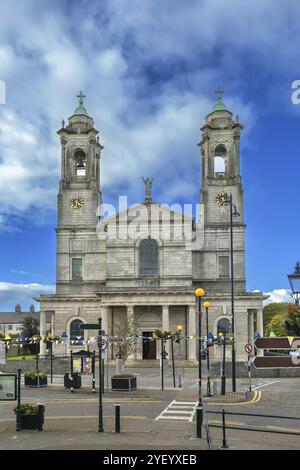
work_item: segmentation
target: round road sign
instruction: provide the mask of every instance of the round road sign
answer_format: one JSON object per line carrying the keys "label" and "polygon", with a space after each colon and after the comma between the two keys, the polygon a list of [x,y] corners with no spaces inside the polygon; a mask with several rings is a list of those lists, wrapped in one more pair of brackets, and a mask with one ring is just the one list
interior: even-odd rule
{"label": "round road sign", "polygon": [[102,351],[106,350],[108,346],[108,342],[107,340],[102,338],[102,342],[101,347]]}
{"label": "round road sign", "polygon": [[248,343],[248,344],[245,345],[245,352],[249,354],[250,353],[252,352],[252,345]]}

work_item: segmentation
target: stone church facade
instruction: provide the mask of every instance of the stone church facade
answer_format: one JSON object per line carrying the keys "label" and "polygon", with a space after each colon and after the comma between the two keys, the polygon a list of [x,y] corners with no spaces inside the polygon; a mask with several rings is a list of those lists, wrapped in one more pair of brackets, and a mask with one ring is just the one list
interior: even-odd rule
{"label": "stone church facade", "polygon": [[[263,295],[259,292],[246,292],[245,265],[245,231],[243,193],[240,171],[240,134],[243,127],[226,108],[219,94],[213,110],[206,118],[201,131],[200,151],[202,184],[200,198],[198,222],[184,212],[153,201],[151,195],[152,179],[144,179],[146,193],[144,202],[103,218],[100,179],[101,171],[100,167],[102,147],[93,119],[88,115],[80,93],[79,104],[74,113],[58,132],[61,144],[61,176],[57,201],[57,251],[56,294],[39,296],[41,314],[40,327],[42,335],[46,333],[46,314],[51,316],[55,335],[67,334],[67,351],[81,349],[80,339],[87,340],[95,335],[95,331],[79,330],[80,323],[95,323],[101,315],[104,330],[111,336],[117,335],[119,322],[125,318],[134,319],[139,336],[151,337],[156,329],[175,332],[178,325],[183,325],[182,357],[191,364],[197,361],[198,316],[194,293],[197,287],[202,287],[211,305],[208,316],[209,330],[216,335],[218,331],[231,329],[230,264],[230,227],[229,208],[220,204],[224,193],[231,194],[239,215],[233,223],[234,257],[235,330],[237,361],[245,360],[244,345],[249,342],[253,344],[254,331],[263,332],[262,305]],[[160,358],[160,345],[153,341],[140,340],[138,350],[130,360],[147,365]],[[217,360],[220,353],[218,346],[213,346],[210,355]],[[55,353],[65,353],[65,345],[57,344]],[[205,332],[205,312],[202,313],[202,332]],[[45,346],[41,342],[41,354],[45,353]],[[110,357],[114,359],[114,350],[110,347]],[[178,357],[178,344],[174,352]]]}

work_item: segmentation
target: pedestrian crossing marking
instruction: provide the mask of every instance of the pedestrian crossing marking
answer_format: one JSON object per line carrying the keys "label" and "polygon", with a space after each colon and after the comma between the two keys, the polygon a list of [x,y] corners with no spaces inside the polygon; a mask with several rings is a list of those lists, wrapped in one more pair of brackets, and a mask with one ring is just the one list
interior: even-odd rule
{"label": "pedestrian crossing marking", "polygon": [[184,420],[192,423],[195,413],[198,402],[185,401],[179,401],[173,400],[154,420]]}

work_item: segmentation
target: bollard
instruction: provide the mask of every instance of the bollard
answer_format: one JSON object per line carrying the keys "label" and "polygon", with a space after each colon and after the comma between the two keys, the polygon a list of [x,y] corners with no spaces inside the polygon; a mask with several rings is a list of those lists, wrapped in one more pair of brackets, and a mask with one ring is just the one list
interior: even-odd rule
{"label": "bollard", "polygon": [[121,405],[119,404],[115,404],[115,431],[116,433],[120,433],[120,409]]}
{"label": "bollard", "polygon": [[40,403],[38,405],[38,431],[43,431],[44,417],[44,411],[45,409],[44,404]]}
{"label": "bollard", "polygon": [[202,438],[202,432],[203,414],[203,409],[202,405],[198,405],[196,411],[196,416],[197,438]]}
{"label": "bollard", "polygon": [[222,426],[223,440],[223,444],[221,448],[226,449],[230,446],[227,445],[226,436],[226,432],[225,415],[225,411],[226,410],[222,409]]}

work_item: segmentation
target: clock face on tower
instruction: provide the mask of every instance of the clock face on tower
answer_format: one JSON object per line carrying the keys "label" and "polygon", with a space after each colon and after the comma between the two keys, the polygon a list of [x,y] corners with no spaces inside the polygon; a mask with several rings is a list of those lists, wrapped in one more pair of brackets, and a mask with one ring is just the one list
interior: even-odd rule
{"label": "clock face on tower", "polygon": [[74,209],[79,209],[83,207],[84,203],[84,202],[83,198],[79,196],[74,196],[70,201],[70,207]]}
{"label": "clock face on tower", "polygon": [[225,192],[222,192],[218,193],[216,197],[216,201],[219,206],[223,206],[224,203],[227,198],[227,194]]}

